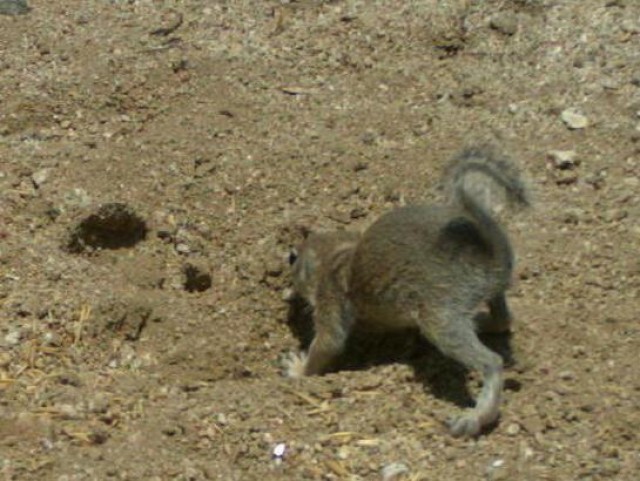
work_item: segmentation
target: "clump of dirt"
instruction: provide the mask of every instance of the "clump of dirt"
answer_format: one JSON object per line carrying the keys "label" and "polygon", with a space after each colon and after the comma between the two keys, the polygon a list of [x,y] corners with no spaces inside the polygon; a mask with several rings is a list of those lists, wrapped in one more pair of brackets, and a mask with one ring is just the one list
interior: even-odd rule
{"label": "clump of dirt", "polygon": [[103,249],[116,249],[132,247],[146,238],[148,230],[146,221],[129,206],[123,203],[109,203],[100,206],[97,210],[84,218],[73,228],[66,245],[66,249],[70,252],[78,254]]}
{"label": "clump of dirt", "polygon": [[87,326],[87,331],[90,337],[118,337],[130,341],[138,341],[148,322],[159,322],[161,318],[155,309],[152,302],[145,298],[141,292],[136,295],[131,294],[119,295],[109,295],[102,299],[95,310],[93,320],[90,326]]}

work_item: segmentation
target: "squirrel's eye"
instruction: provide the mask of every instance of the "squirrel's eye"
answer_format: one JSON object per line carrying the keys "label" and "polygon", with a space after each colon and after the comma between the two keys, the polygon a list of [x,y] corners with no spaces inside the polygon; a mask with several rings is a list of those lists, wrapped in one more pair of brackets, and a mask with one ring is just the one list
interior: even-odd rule
{"label": "squirrel's eye", "polygon": [[292,248],[289,253],[288,259],[289,265],[293,265],[296,261],[298,258],[298,254],[296,249],[294,248]]}

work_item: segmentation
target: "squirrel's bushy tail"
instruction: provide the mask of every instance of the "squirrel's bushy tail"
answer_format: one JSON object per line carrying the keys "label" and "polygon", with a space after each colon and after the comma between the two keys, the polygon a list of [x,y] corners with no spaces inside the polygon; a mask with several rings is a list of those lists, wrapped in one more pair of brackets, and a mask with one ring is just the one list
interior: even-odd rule
{"label": "squirrel's bushy tail", "polygon": [[499,203],[495,202],[496,194],[505,200],[508,205],[514,207],[525,207],[530,205],[528,190],[516,166],[507,158],[498,154],[491,147],[475,147],[464,150],[454,158],[449,167],[445,176],[446,185],[449,191],[450,201],[461,206],[476,222],[479,229],[485,239],[499,257],[510,266],[512,262],[511,246],[506,235],[494,218],[494,211]]}
{"label": "squirrel's bushy tail", "polygon": [[[528,190],[516,166],[507,158],[498,154],[492,147],[475,147],[466,149],[456,156],[447,170],[446,178],[450,189],[452,200],[466,206],[469,196],[477,197],[482,191],[496,192],[496,187],[503,192],[508,203],[513,206],[527,207],[530,203]],[[492,208],[491,202],[484,199],[488,204],[483,207]],[[478,198],[476,202],[483,200]]]}

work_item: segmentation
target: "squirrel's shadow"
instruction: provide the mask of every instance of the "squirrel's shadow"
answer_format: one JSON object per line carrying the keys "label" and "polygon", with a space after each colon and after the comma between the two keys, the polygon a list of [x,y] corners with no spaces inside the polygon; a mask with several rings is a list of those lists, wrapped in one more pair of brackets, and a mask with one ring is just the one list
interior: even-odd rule
{"label": "squirrel's shadow", "polygon": [[[425,389],[436,397],[463,407],[473,407],[474,399],[467,387],[467,370],[457,362],[445,356],[422,336],[417,329],[410,329],[389,333],[373,333],[360,330],[356,328],[349,336],[344,352],[335,363],[334,370],[363,370],[374,366],[398,362],[408,364],[414,371],[415,379],[423,385]],[[294,336],[299,340],[301,349],[307,350],[313,338],[313,327],[312,310],[304,300],[295,298],[289,302],[288,324]],[[479,336],[484,344],[502,357],[506,366],[514,365],[510,333],[503,334],[488,334]]]}

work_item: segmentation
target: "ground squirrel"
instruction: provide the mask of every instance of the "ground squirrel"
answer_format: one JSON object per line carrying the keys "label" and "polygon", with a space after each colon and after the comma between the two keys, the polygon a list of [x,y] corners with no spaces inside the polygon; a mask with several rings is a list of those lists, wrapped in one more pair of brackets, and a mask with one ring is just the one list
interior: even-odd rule
{"label": "ground squirrel", "polygon": [[[513,267],[513,251],[507,235],[494,217],[494,203],[481,193],[500,193],[512,205],[528,206],[527,191],[518,172],[509,160],[486,148],[472,148],[464,151],[453,159],[444,177],[448,201],[441,205],[413,205],[397,208],[382,216],[361,234],[345,231],[311,234],[290,258],[293,271],[293,296],[303,297],[313,309],[315,336],[307,354],[292,355],[287,362],[288,375],[294,377],[324,373],[340,353],[354,324],[380,331],[416,326],[443,354],[483,374],[483,386],[474,408],[449,422],[453,436],[475,436],[486,426],[497,420],[503,385],[502,358],[481,343],[475,332],[504,332],[510,330],[511,316],[505,297],[505,291],[510,285]],[[475,315],[482,301],[488,303],[489,315]]]}

